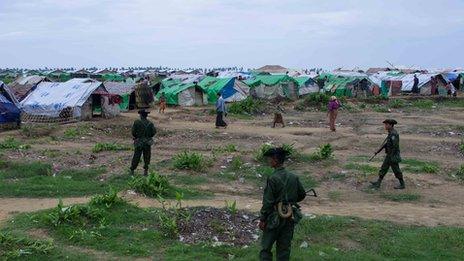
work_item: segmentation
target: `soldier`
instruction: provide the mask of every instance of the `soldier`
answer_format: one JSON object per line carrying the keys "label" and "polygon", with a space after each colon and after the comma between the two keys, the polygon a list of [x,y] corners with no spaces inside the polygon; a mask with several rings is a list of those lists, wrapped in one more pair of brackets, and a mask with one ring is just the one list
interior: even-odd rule
{"label": "soldier", "polygon": [[380,153],[385,148],[386,156],[380,170],[378,180],[374,182],[371,182],[373,188],[379,189],[381,184],[384,177],[388,171],[391,166],[396,178],[399,180],[399,185],[394,187],[396,189],[405,189],[405,185],[402,173],[400,169],[399,164],[401,161],[399,142],[399,135],[393,126],[397,124],[397,121],[392,119],[387,119],[383,121],[385,128],[388,132],[388,135],[384,143],[380,149],[376,153]]}
{"label": "soldier", "polygon": [[291,241],[293,237],[294,227],[302,218],[299,205],[296,203],[303,200],[306,195],[305,191],[297,176],[285,170],[283,166],[287,153],[281,148],[274,148],[265,153],[265,155],[269,161],[269,165],[275,169],[274,173],[267,179],[267,184],[264,190],[262,207],[260,213],[260,218],[259,227],[263,232],[261,245],[262,249],[260,252],[260,260],[272,260],[272,248],[275,241],[276,243],[276,250],[277,260],[289,260],[290,256]]}
{"label": "soldier", "polygon": [[153,123],[147,119],[149,112],[144,109],[137,111],[140,115],[140,119],[135,121],[132,127],[132,134],[134,142],[134,154],[132,159],[132,163],[130,169],[130,174],[134,176],[134,172],[138,165],[143,153],[144,167],[144,176],[148,175],[148,170],[151,158],[151,147],[153,144],[153,138],[156,133],[156,129]]}

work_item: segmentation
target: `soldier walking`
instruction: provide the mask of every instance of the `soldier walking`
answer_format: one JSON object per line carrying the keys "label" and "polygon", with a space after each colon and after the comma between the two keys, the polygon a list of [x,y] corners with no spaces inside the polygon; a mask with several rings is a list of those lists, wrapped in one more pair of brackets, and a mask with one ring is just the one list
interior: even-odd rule
{"label": "soldier walking", "polygon": [[387,119],[383,121],[385,128],[388,132],[388,135],[384,143],[380,149],[375,153],[377,154],[385,149],[386,155],[380,170],[378,180],[374,182],[371,182],[373,188],[380,188],[382,180],[388,171],[391,166],[395,176],[399,181],[399,185],[394,187],[396,189],[405,189],[405,185],[402,172],[399,166],[399,164],[401,161],[399,141],[399,135],[393,126],[397,124],[397,121],[392,119]]}
{"label": "soldier walking", "polygon": [[134,176],[134,172],[138,165],[140,161],[142,155],[143,155],[144,165],[144,176],[148,175],[148,170],[151,158],[151,147],[153,144],[153,138],[156,133],[156,129],[153,123],[147,119],[149,112],[144,109],[138,111],[140,118],[133,123],[132,130],[132,134],[134,142],[134,153],[130,169],[130,174]]}
{"label": "soldier walking", "polygon": [[263,232],[261,244],[263,249],[260,252],[260,260],[273,260],[272,249],[274,243],[276,243],[276,252],[277,260],[289,260],[290,256],[291,243],[294,231],[294,226],[301,220],[302,216],[298,202],[302,201],[305,197],[306,193],[298,177],[285,169],[283,165],[287,154],[282,148],[273,148],[264,154],[269,161],[269,165],[276,170],[267,180],[267,184],[264,190],[262,207],[260,213],[260,218],[259,227]]}

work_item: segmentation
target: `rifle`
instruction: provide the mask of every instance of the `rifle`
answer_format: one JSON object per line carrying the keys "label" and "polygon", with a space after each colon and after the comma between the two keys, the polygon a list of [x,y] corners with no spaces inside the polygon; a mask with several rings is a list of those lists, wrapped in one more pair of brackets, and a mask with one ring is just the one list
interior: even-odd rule
{"label": "rifle", "polygon": [[388,137],[388,135],[383,142],[382,145],[375,153],[368,161],[369,163],[373,158],[374,160],[374,157],[378,154],[385,148]]}
{"label": "rifle", "polygon": [[[315,189],[311,188],[313,189],[310,189],[307,191],[304,192],[307,194],[310,192],[311,192],[313,193],[308,196],[314,197],[318,197],[316,192]],[[257,217],[251,221],[252,223],[258,220],[260,218],[259,216]]]}

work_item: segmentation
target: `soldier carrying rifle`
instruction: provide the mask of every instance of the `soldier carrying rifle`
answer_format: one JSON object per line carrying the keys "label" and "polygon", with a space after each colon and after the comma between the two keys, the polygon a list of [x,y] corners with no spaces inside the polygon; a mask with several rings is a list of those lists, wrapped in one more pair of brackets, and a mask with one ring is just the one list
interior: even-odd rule
{"label": "soldier carrying rifle", "polygon": [[392,119],[387,119],[383,121],[385,128],[388,132],[388,135],[383,144],[370,160],[383,150],[385,149],[386,155],[380,170],[378,180],[374,182],[371,182],[371,186],[376,189],[380,188],[382,180],[388,171],[391,166],[396,178],[399,180],[399,185],[394,187],[396,189],[405,189],[405,185],[402,172],[399,166],[401,160],[399,142],[399,135],[393,126],[397,124],[397,121]]}

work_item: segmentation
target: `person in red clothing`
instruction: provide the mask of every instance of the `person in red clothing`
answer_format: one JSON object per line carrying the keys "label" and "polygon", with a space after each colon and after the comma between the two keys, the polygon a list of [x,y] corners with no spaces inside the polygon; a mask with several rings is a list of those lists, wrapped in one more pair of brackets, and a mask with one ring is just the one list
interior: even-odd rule
{"label": "person in red clothing", "polygon": [[336,96],[332,96],[328,104],[328,114],[330,125],[330,130],[334,132],[336,131],[335,124],[336,119],[338,114],[338,110],[341,105]]}

